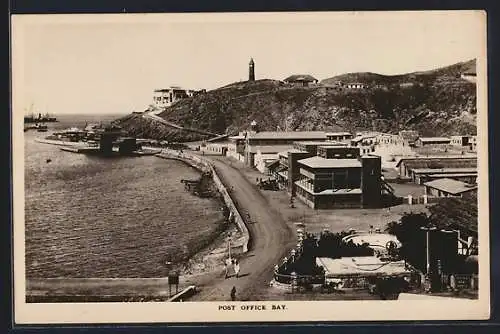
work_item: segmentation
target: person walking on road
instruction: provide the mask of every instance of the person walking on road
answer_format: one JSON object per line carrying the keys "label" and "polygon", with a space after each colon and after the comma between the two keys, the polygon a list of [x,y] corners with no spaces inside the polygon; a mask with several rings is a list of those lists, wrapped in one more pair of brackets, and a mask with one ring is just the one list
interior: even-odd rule
{"label": "person walking on road", "polygon": [[232,287],[230,294],[232,302],[233,301],[237,300],[236,299],[236,289],[234,285],[233,288]]}
{"label": "person walking on road", "polygon": [[236,278],[239,278],[240,267],[240,263],[239,265],[238,261],[235,261],[234,265],[234,269]]}
{"label": "person walking on road", "polygon": [[225,260],[224,263],[224,278],[227,279],[228,273],[228,266]]}

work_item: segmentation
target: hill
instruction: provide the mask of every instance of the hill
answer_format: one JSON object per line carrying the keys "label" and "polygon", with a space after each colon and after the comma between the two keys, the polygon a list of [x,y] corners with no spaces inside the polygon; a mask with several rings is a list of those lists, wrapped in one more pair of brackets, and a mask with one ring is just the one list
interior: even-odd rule
{"label": "hill", "polygon": [[460,77],[462,73],[471,71],[475,72],[476,64],[476,60],[475,59],[429,71],[414,72],[406,74],[396,75],[383,75],[369,72],[347,73],[322,80],[320,84],[331,85],[337,82],[357,82],[367,84],[373,86],[381,85],[384,86],[413,83],[414,84],[427,84],[430,82],[437,80],[439,81],[444,80],[450,83],[461,83]]}
{"label": "hill", "polygon": [[[414,129],[426,136],[437,136],[476,132],[476,85],[460,78],[460,74],[475,67],[475,59],[430,71],[390,76],[373,73],[350,73],[326,79],[319,84],[312,87],[295,87],[280,81],[267,79],[250,82],[238,82],[180,101],[162,112],[158,115],[167,121],[189,128],[201,129],[209,132],[234,134],[247,128],[254,119],[262,130],[333,130],[344,129],[349,131],[370,130],[390,132],[394,133],[402,129]],[[184,131],[163,125],[153,124],[151,120],[144,120],[139,115],[116,121],[133,135],[161,139],[182,141],[206,139],[203,135]],[[364,89],[346,89],[338,87],[338,81],[346,82],[360,82],[369,85]]]}

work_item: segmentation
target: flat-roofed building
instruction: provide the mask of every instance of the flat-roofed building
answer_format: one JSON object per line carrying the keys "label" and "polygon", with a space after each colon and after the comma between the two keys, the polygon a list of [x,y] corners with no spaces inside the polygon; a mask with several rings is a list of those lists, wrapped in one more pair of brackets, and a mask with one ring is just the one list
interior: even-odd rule
{"label": "flat-roofed building", "polygon": [[195,94],[194,90],[185,89],[176,86],[172,86],[164,89],[155,89],[153,95],[153,104],[158,108],[163,108],[168,107],[180,100],[191,97]]}
{"label": "flat-roofed building", "polygon": [[371,153],[375,151],[376,139],[377,135],[373,134],[368,134],[370,135],[358,135],[352,139],[351,140],[351,146],[355,147],[359,147],[362,155],[370,154]]}
{"label": "flat-roofed building", "polygon": [[470,149],[475,152],[477,152],[477,136],[471,136],[470,141]]}
{"label": "flat-roofed building", "polygon": [[377,144],[396,145],[401,145],[403,144],[403,140],[400,135],[394,134],[384,133],[380,133],[376,138],[376,142]]}
{"label": "flat-roofed building", "polygon": [[342,257],[337,259],[325,257],[320,257],[316,258],[316,264],[324,269],[326,282],[332,282],[339,283],[339,289],[345,288],[348,289],[354,286],[360,288],[369,288],[369,278],[373,279],[383,277],[395,277],[406,278],[408,281],[412,276],[412,272],[409,268],[404,260],[396,261],[382,261],[378,256],[365,256],[361,257]]}
{"label": "flat-roofed building", "polygon": [[292,145],[297,141],[326,141],[326,133],[322,131],[292,131],[288,132],[272,131],[264,131],[260,132],[252,131],[247,133],[245,141],[245,163],[249,166],[254,166],[254,161],[256,152],[255,147],[258,146],[269,146]]}
{"label": "flat-roofed building", "polygon": [[345,159],[358,158],[361,154],[361,149],[358,147],[344,146],[346,147],[338,146],[327,145],[323,145],[318,147],[317,151],[317,155],[323,158],[328,159]]}
{"label": "flat-roofed building", "polygon": [[353,136],[351,133],[347,132],[327,132],[326,134],[327,140],[332,141],[340,141],[349,140],[353,138]]}
{"label": "flat-roofed building", "polygon": [[402,140],[404,144],[411,146],[415,145],[416,140],[419,138],[419,134],[417,131],[413,130],[403,130],[398,133]]}
{"label": "flat-roofed building", "polygon": [[295,148],[292,148],[278,153],[279,164],[274,166],[274,168],[271,168],[270,173],[274,175],[281,189],[285,189],[293,196],[295,192],[294,182],[298,179],[300,174],[297,165],[297,160],[304,159],[315,155],[311,153],[306,151],[299,150]]}
{"label": "flat-roofed building", "polygon": [[227,156],[232,158],[241,162],[244,162],[245,152],[245,135],[242,133],[238,134],[240,135],[228,137],[229,141],[227,145]]}
{"label": "flat-roofed building", "polygon": [[438,179],[424,183],[426,194],[430,196],[443,197],[462,197],[466,196],[471,193],[477,193],[477,185],[463,182],[447,178],[441,178],[443,179]]}
{"label": "flat-roofed building", "polygon": [[380,157],[374,156],[363,156],[356,159],[328,159],[318,156],[315,156],[304,159],[298,160],[299,179],[293,183],[296,187],[296,196],[312,208],[317,209],[337,208],[346,207],[379,207],[381,203],[381,194],[382,190],[381,175],[381,161]]}
{"label": "flat-roofed building", "polygon": [[441,145],[450,145],[451,143],[451,139],[446,137],[421,137],[416,140],[415,144],[418,146]]}
{"label": "flat-roofed building", "polygon": [[416,168],[411,171],[411,178],[415,183],[420,184],[437,179],[448,178],[468,183],[475,183],[478,174],[477,172],[477,168],[441,168],[437,169],[427,168]]}
{"label": "flat-roofed building", "polygon": [[477,157],[473,156],[448,156],[433,156],[402,158],[397,162],[396,167],[398,169],[399,177],[403,179],[411,179],[416,182],[413,170],[418,169],[429,169],[434,170],[435,173],[440,174],[443,169],[454,169],[453,173],[462,173],[457,169],[462,169],[464,173],[468,173],[470,169],[477,169]]}
{"label": "flat-roofed building", "polygon": [[292,145],[278,145],[276,146],[256,146],[252,148],[256,152],[254,160],[254,167],[262,173],[267,175],[269,172],[268,168],[270,163],[278,159],[278,153],[292,148]]}
{"label": "flat-roofed building", "polygon": [[349,144],[345,143],[336,141],[320,141],[316,142],[312,141],[305,141],[301,142],[294,142],[293,147],[298,150],[301,151],[306,151],[314,155],[317,155],[319,147],[325,146],[332,147],[345,147]]}
{"label": "flat-roofed building", "polygon": [[222,155],[226,156],[227,155],[228,147],[229,143],[225,142],[221,142],[219,143],[206,143],[204,149],[205,150],[208,152]]}
{"label": "flat-roofed building", "polygon": [[450,137],[451,141],[451,144],[455,146],[468,147],[470,146],[471,140],[473,136],[469,135],[461,135],[459,136],[452,136]]}

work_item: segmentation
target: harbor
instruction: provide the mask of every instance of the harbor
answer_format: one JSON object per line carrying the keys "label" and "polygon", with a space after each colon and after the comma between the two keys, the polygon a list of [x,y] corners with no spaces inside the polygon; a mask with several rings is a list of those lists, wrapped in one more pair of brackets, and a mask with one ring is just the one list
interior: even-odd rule
{"label": "harbor", "polygon": [[60,150],[67,152],[107,157],[114,156],[129,156],[138,157],[155,155],[161,153],[161,148],[143,147],[143,145],[137,142],[136,138],[124,137],[119,128],[107,127],[109,128],[98,128],[85,129],[71,128],[60,132],[56,132],[44,138],[39,138],[35,139],[36,142],[53,145],[60,146]]}

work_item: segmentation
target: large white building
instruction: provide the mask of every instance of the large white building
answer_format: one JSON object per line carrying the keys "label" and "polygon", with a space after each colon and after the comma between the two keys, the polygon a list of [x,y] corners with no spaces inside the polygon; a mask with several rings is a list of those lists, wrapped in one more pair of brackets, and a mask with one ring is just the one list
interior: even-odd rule
{"label": "large white building", "polygon": [[180,87],[173,86],[163,89],[158,89],[154,90],[153,99],[153,103],[155,107],[159,108],[163,108],[168,107],[180,100],[191,97],[195,94],[195,90],[187,90]]}

